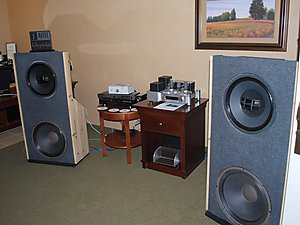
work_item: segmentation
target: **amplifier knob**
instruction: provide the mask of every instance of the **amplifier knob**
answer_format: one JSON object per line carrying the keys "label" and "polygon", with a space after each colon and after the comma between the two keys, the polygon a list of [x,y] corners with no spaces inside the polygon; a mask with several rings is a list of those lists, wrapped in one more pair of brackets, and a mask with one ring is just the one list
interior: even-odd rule
{"label": "amplifier knob", "polygon": [[163,126],[163,123],[161,122],[160,121],[159,126]]}

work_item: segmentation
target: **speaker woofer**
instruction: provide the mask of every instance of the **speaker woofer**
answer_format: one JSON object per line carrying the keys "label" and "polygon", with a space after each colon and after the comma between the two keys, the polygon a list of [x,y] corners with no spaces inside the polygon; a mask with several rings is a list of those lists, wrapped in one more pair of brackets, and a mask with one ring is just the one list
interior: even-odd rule
{"label": "speaker woofer", "polygon": [[51,157],[52,158],[60,156],[64,151],[66,146],[66,141],[65,137],[63,133],[59,128],[59,127],[54,124],[47,122],[41,122],[33,129],[32,138],[34,144],[37,150],[42,154],[47,157]]}
{"label": "speaker woofer", "polygon": [[31,90],[35,92],[35,93],[39,95],[48,96],[52,94],[54,92],[56,84],[56,75],[48,65],[41,63],[34,63],[30,68],[28,71],[27,78],[27,83]]}
{"label": "speaker woofer", "polygon": [[236,224],[250,225],[263,225],[267,223],[270,217],[271,211],[271,205],[269,196],[264,186],[256,176],[250,172],[242,168],[236,167],[232,167],[222,171],[218,178],[217,189],[218,200],[221,207],[223,211],[230,220]]}
{"label": "speaker woofer", "polygon": [[263,84],[263,82],[257,79],[252,75],[246,75],[234,81],[229,87],[226,94],[225,105],[226,113],[230,120],[234,125],[243,130],[253,132],[258,131],[262,129],[268,125],[272,118],[273,114],[274,105],[272,96],[266,85]]}

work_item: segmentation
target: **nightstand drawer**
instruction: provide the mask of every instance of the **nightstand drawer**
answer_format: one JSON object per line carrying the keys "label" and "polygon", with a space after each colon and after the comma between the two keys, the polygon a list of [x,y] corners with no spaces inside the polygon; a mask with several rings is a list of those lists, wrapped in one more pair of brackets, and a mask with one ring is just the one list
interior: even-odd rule
{"label": "nightstand drawer", "polygon": [[180,133],[183,128],[184,124],[181,118],[179,118],[175,116],[167,114],[153,115],[146,113],[144,113],[148,115],[144,115],[146,119],[142,120],[142,129],[146,131],[148,131],[165,134],[169,135],[180,136]]}

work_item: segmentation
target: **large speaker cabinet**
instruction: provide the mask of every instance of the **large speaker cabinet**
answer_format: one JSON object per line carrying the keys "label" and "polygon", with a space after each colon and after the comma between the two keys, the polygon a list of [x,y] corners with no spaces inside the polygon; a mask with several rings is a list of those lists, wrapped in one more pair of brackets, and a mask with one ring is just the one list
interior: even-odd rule
{"label": "large speaker cabinet", "polygon": [[299,204],[300,184],[299,174],[300,168],[300,108],[300,82],[299,77],[300,69],[299,56],[298,59],[298,63],[297,72],[298,76],[297,79],[297,83],[295,93],[295,103],[293,111],[292,124],[291,140],[290,147],[291,145],[290,154],[290,160],[288,164],[286,188],[283,215],[282,225],[293,225],[299,221],[299,212],[300,208]]}
{"label": "large speaker cabinet", "polygon": [[58,164],[75,165],[88,154],[88,143],[86,121],[86,109],[72,97],[72,84],[69,59],[69,54],[66,52],[56,52],[51,52],[15,53],[15,72],[20,112],[26,151],[28,161],[37,162]]}
{"label": "large speaker cabinet", "polygon": [[285,198],[288,188],[287,183],[289,175],[290,158],[295,144],[293,138],[296,134],[295,125],[297,107],[296,100],[297,79],[296,62],[284,60],[248,57],[215,56],[211,58],[210,103],[209,108],[210,112],[208,146],[207,184],[206,215],[222,224],[234,224],[255,225],[268,224],[272,225],[282,224],[285,206]]}

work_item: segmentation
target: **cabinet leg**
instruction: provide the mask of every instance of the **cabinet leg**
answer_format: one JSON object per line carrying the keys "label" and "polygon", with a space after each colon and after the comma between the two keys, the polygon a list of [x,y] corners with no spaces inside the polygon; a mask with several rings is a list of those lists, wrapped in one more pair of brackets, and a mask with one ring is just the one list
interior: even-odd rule
{"label": "cabinet leg", "polygon": [[132,163],[131,156],[131,150],[130,135],[129,120],[125,120],[124,124],[126,143],[126,149],[127,163],[130,164]]}
{"label": "cabinet leg", "polygon": [[106,146],[105,141],[105,133],[104,124],[104,120],[101,116],[99,117],[100,123],[101,136],[102,146],[102,152],[104,158],[107,154]]}

